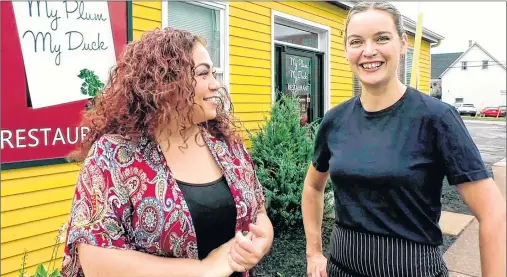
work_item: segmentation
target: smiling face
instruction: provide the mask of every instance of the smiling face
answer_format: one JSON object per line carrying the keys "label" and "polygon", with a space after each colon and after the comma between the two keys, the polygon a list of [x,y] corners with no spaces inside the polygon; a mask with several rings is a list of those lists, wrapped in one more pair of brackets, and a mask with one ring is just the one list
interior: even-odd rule
{"label": "smiling face", "polygon": [[385,11],[371,9],[355,14],[351,17],[347,26],[346,39],[346,57],[350,65],[351,70],[359,79],[363,85],[372,86],[385,84],[397,79],[397,75],[396,71],[401,55],[405,53],[408,45],[407,38],[405,34],[400,37],[394,22],[392,15]]}
{"label": "smiling face", "polygon": [[193,111],[193,120],[196,124],[214,119],[217,115],[217,108],[220,103],[219,90],[221,86],[214,76],[215,71],[209,54],[205,47],[200,43],[196,43],[193,49],[193,59],[195,66],[195,75],[194,77],[196,81]]}

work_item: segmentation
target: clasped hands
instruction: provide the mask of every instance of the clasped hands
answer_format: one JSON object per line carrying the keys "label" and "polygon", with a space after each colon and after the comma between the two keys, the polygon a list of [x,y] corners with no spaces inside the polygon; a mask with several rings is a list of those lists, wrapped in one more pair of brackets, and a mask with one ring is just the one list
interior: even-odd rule
{"label": "clasped hands", "polygon": [[230,248],[228,259],[231,269],[237,272],[244,272],[249,270],[259,263],[260,261],[268,251],[270,247],[270,243],[268,240],[266,232],[260,227],[254,224],[249,225],[250,230],[245,236],[241,232],[237,232]]}
{"label": "clasped hands", "polygon": [[245,236],[240,232],[236,233],[235,237],[214,250],[203,261],[203,274],[200,276],[207,277],[225,277],[229,276],[234,272],[244,272],[249,270],[260,262],[260,261],[268,251],[271,245],[271,243],[267,235],[267,232],[257,225],[249,224],[250,230]]}

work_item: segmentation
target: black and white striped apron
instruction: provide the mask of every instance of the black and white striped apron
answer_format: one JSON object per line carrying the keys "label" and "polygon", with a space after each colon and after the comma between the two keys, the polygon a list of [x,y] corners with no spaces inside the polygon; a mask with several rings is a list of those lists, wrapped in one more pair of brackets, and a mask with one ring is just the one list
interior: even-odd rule
{"label": "black and white striped apron", "polygon": [[387,237],[357,232],[335,225],[332,233],[330,255],[328,261],[327,269],[329,277],[448,277],[448,271],[442,253],[438,247],[419,244],[403,239]]}

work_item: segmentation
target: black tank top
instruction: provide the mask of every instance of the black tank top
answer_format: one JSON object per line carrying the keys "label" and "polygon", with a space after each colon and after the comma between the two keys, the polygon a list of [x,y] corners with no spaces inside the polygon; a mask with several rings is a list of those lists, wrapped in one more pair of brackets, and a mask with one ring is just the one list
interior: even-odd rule
{"label": "black tank top", "polygon": [[[183,194],[191,215],[196,234],[198,253],[198,258],[201,260],[205,259],[211,251],[235,237],[236,213],[235,203],[226,180],[222,177],[216,181],[204,184],[191,184],[177,180],[179,187]],[[235,272],[230,277],[242,277],[241,273]]]}

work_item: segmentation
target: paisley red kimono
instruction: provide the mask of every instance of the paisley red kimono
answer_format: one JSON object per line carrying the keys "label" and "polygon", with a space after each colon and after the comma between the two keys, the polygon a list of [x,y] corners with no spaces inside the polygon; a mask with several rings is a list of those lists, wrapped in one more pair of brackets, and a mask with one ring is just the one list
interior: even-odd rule
{"label": "paisley red kimono", "polygon": [[[70,277],[84,276],[76,252],[76,242],[82,242],[107,248],[135,250],[159,256],[198,259],[198,252],[196,234],[189,211],[184,198],[168,167],[159,145],[145,138],[136,144],[117,135],[105,135],[94,144],[82,166],[77,182],[67,233],[62,272],[63,276]],[[264,197],[261,186],[256,176],[252,161],[243,144],[230,145],[213,137],[208,132],[203,132],[203,136],[211,153],[222,169],[236,204],[237,214],[236,232],[248,230],[248,224],[255,222],[259,210],[264,204]]]}

